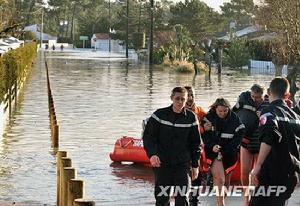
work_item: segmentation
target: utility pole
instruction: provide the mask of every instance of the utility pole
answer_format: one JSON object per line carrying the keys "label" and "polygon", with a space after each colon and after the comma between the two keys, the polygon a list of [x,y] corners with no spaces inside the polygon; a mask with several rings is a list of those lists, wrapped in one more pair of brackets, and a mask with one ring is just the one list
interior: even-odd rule
{"label": "utility pole", "polygon": [[44,8],[41,8],[42,14],[41,24],[40,35],[40,48],[42,48],[43,38],[43,24],[44,12]]}
{"label": "utility pole", "polygon": [[154,24],[153,26],[154,22],[153,20],[154,4],[154,0],[150,0],[150,7],[151,5],[150,10],[150,39],[149,54],[149,64],[152,65],[153,63],[153,34]]}
{"label": "utility pole", "polygon": [[74,34],[75,28],[75,21],[73,16],[72,23],[72,41],[73,49],[75,48],[75,44],[74,46],[75,40],[75,32]]}
{"label": "utility pole", "polygon": [[73,8],[72,21],[72,26],[71,33],[72,41],[73,49],[75,48],[75,44],[74,46],[75,40],[75,32],[74,34],[75,30],[75,18],[76,6],[76,2],[74,1],[70,2],[73,4]]}
{"label": "utility pole", "polygon": [[111,51],[111,33],[110,35],[111,31],[111,1],[109,0],[109,54]]}
{"label": "utility pole", "polygon": [[129,0],[127,0],[126,3],[126,56],[127,60],[129,56],[128,52],[128,48],[129,42],[128,43],[129,39]]}

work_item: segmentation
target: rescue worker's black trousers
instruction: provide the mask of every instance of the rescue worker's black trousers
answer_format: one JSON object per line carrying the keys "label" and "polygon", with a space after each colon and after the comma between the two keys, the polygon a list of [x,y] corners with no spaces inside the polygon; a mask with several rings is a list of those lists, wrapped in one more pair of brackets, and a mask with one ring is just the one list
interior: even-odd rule
{"label": "rescue worker's black trousers", "polygon": [[[286,180],[286,184],[282,184],[286,187],[286,190],[278,195],[274,194],[276,193],[271,193],[271,195],[267,196],[261,196],[263,195],[257,196],[251,196],[251,200],[250,201],[249,206],[283,206],[287,205],[287,202],[293,192],[297,182],[297,180],[296,176],[291,176]],[[264,186],[266,189],[267,191],[268,187],[268,186]],[[259,189],[257,188],[259,187],[255,188],[255,192]],[[269,184],[265,184],[263,185],[267,185]]]}
{"label": "rescue worker's black trousers", "polygon": [[174,193],[175,199],[175,206],[189,206],[188,195],[190,188],[190,179],[189,175],[190,167],[187,163],[186,165],[166,166],[162,166],[158,168],[154,168],[155,180],[155,192],[156,206],[170,206],[170,198],[171,186],[174,186]]}
{"label": "rescue worker's black trousers", "polygon": [[199,187],[201,186],[202,182],[202,178],[203,178],[201,173],[199,172],[197,179],[196,178],[193,182],[192,180],[192,186],[196,187],[196,189],[193,189],[193,187],[192,188],[193,191],[191,192],[189,197],[190,205],[193,206],[197,206],[199,201],[198,199],[199,197]]}
{"label": "rescue worker's black trousers", "polygon": [[274,196],[266,197],[261,196],[257,196],[255,197],[251,197],[251,199],[249,205],[250,206],[268,206],[266,205],[275,206],[285,206],[287,202],[287,200],[285,199]]}

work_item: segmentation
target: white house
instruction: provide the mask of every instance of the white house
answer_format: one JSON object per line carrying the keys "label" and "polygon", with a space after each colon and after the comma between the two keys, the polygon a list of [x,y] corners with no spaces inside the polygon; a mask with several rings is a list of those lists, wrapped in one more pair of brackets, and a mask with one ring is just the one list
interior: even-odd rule
{"label": "white house", "polygon": [[57,40],[57,37],[51,36],[50,34],[42,33],[41,34],[40,29],[38,25],[36,24],[34,25],[26,26],[23,31],[30,31],[35,35],[36,39],[40,40],[41,36],[42,38],[42,40],[45,41],[53,40]]}
{"label": "white house", "polygon": [[[256,26],[249,26],[247,27],[242,29],[235,32],[234,35],[234,36],[239,37],[245,36],[255,32],[259,31],[259,28]],[[220,39],[228,41],[230,38],[229,34],[226,35],[219,38],[217,39]]]}
{"label": "white house", "polygon": [[109,39],[110,41],[111,47],[111,51],[114,52],[120,52],[124,51],[124,49],[122,45],[120,45],[121,41],[120,40],[116,40],[110,39],[109,35],[106,33],[96,33],[95,35],[94,33],[91,39],[91,47],[97,49],[95,50],[105,51],[109,51]]}

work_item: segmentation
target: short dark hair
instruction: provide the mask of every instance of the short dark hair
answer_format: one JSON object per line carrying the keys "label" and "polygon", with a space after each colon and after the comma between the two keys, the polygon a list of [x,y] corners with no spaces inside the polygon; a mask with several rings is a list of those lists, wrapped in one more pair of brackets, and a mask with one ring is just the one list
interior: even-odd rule
{"label": "short dark hair", "polygon": [[193,90],[193,87],[191,86],[184,86],[184,87],[187,91],[192,90]]}
{"label": "short dark hair", "polygon": [[194,89],[192,86],[184,86],[184,87],[188,92],[191,91],[192,91],[193,94],[195,94],[195,90]]}
{"label": "short dark hair", "polygon": [[289,92],[290,88],[290,85],[287,79],[283,77],[276,77],[271,81],[269,89],[272,94],[278,96],[280,98],[284,98],[284,95]]}
{"label": "short dark hair", "polygon": [[229,108],[231,107],[229,101],[227,99],[223,98],[217,98],[215,102],[209,107],[214,110],[219,106],[224,106]]}
{"label": "short dark hair", "polygon": [[183,93],[187,94],[188,93],[187,89],[186,89],[183,87],[177,87],[173,88],[171,96],[172,94],[172,96],[176,94],[174,93]]}
{"label": "short dark hair", "polygon": [[264,88],[258,84],[253,84],[253,85],[250,90],[255,93],[263,94],[264,90]]}

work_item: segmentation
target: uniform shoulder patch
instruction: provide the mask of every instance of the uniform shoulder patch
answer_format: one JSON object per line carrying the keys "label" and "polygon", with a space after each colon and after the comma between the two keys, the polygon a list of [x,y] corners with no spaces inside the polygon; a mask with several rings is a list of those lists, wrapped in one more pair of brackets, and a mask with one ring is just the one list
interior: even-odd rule
{"label": "uniform shoulder patch", "polygon": [[266,114],[262,114],[260,117],[259,122],[259,126],[262,126],[266,124],[267,122],[268,117],[273,116],[275,116],[271,113],[264,113]]}

